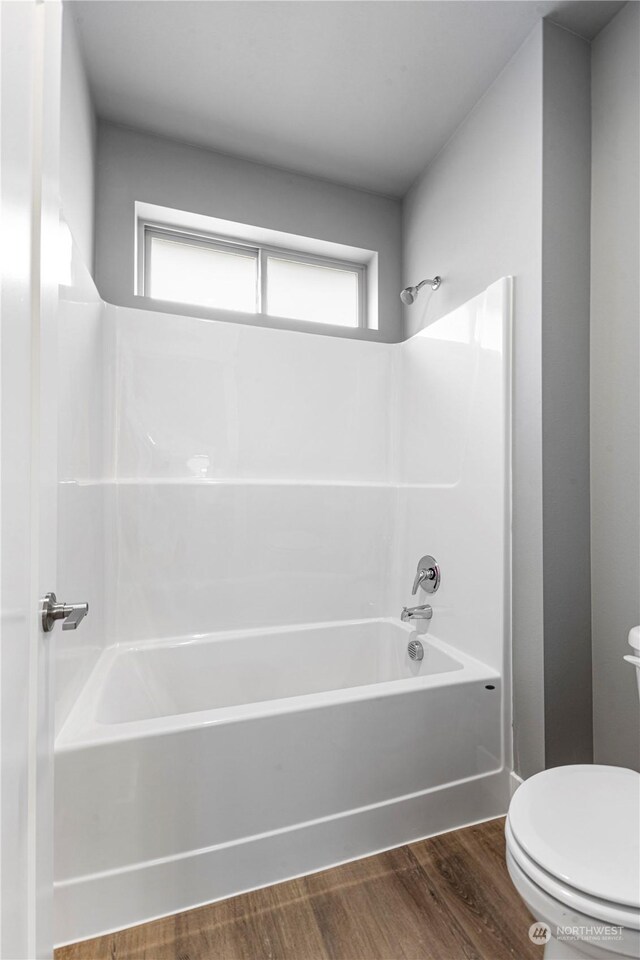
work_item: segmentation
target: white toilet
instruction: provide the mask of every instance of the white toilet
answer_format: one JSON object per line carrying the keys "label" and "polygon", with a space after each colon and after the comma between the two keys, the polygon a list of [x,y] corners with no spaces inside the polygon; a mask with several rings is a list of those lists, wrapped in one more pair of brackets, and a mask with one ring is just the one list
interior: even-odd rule
{"label": "white toilet", "polygon": [[636,626],[629,632],[629,643],[634,651],[634,655],[627,655],[623,659],[636,667],[636,674],[638,689],[638,693],[640,698],[640,626]]}
{"label": "white toilet", "polygon": [[[507,863],[512,881],[537,922],[530,933],[535,943],[546,943],[543,960],[577,960],[581,958],[640,958],[640,774],[626,768],[597,765],[573,765],[546,770],[525,781],[516,792],[510,804],[506,827]],[[629,637],[630,643],[637,648],[638,656],[628,658],[637,667],[640,692],[640,628],[634,628]]]}

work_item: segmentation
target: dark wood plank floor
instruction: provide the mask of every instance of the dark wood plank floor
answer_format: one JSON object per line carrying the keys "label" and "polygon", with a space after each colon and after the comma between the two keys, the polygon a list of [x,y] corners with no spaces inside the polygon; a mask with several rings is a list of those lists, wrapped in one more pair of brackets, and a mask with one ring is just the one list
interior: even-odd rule
{"label": "dark wood plank floor", "polygon": [[529,942],[528,929],[532,920],[508,878],[504,857],[504,821],[499,819],[425,840],[319,873],[57,950],[54,960],[541,960],[541,949]]}

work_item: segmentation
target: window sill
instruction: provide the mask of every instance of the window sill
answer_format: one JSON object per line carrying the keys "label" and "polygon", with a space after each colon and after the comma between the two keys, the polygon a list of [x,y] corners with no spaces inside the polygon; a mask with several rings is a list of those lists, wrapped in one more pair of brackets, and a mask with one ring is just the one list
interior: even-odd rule
{"label": "window sill", "polygon": [[132,295],[130,303],[121,305],[149,311],[188,317],[190,318],[243,325],[257,326],[266,329],[284,330],[316,335],[376,342],[389,342],[378,330],[360,327],[347,327],[292,319],[262,314],[207,308],[179,302],[159,300],[144,296]]}

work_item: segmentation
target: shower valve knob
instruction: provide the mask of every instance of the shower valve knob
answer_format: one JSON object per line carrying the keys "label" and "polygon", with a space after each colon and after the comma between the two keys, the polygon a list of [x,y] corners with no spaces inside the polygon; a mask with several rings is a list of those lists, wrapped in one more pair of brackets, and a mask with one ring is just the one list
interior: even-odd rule
{"label": "shower valve knob", "polygon": [[421,558],[418,564],[416,576],[413,584],[412,595],[415,595],[420,586],[429,594],[435,593],[439,587],[441,576],[439,566],[433,557],[428,554]]}

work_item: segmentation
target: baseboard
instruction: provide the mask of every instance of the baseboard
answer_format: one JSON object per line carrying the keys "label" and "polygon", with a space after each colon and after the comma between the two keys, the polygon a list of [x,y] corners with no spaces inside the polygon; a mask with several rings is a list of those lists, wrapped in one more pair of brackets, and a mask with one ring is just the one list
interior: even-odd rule
{"label": "baseboard", "polygon": [[506,769],[399,799],[279,831],[170,858],[145,863],[54,884],[55,939],[57,946],[87,939],[328,868],[428,837],[506,814],[511,793],[511,774]]}

